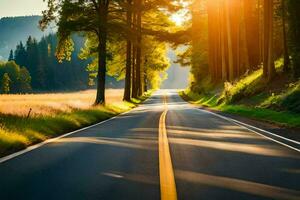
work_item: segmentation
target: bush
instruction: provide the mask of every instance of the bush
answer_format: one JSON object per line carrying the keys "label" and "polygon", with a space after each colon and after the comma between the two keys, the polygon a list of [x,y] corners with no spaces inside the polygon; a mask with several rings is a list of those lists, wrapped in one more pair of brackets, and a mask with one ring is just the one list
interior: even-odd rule
{"label": "bush", "polygon": [[218,101],[218,102],[233,103],[238,101],[242,99],[243,98],[254,95],[263,90],[264,85],[262,77],[262,69],[255,71],[249,75],[241,79],[234,83],[226,82],[224,84],[224,89]]}

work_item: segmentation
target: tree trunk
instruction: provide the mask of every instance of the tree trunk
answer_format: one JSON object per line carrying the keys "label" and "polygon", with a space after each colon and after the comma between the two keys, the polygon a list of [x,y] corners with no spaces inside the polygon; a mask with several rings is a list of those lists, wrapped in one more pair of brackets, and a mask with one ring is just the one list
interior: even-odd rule
{"label": "tree trunk", "polygon": [[142,72],[141,65],[141,56],[142,51],[141,46],[142,39],[141,32],[141,15],[142,17],[141,8],[141,0],[137,0],[137,6],[136,4],[137,14],[137,36],[136,59],[136,74],[137,88],[137,92],[138,96],[141,96],[143,93],[143,89],[142,84],[143,84],[141,72]]}
{"label": "tree trunk", "polygon": [[[212,82],[213,81],[215,80],[214,60],[214,40],[213,36],[214,32],[214,1],[209,1],[207,2],[208,16],[208,58],[209,70]],[[194,45],[193,43],[194,47],[192,48],[195,48],[195,43]],[[194,15],[193,18],[194,20]],[[196,34],[195,32],[194,34]]]}
{"label": "tree trunk", "polygon": [[149,83],[147,83],[146,70],[144,73],[144,92],[147,92],[148,90],[147,84]]}
{"label": "tree trunk", "polygon": [[229,0],[226,0],[225,10],[226,20],[227,39],[228,45],[228,60],[229,76],[229,80],[232,81],[234,80],[234,72],[233,49],[232,39],[231,32],[230,14],[229,5]]}
{"label": "tree trunk", "polygon": [[263,73],[264,77],[268,79],[269,81],[273,78],[275,74],[275,70],[273,54],[273,0],[264,0],[264,59],[263,63],[264,63],[263,69]]}
{"label": "tree trunk", "polygon": [[284,72],[287,72],[289,69],[290,60],[289,57],[287,44],[286,29],[286,23],[285,14],[286,16],[285,9],[285,5],[284,0],[281,0],[282,12],[282,18],[283,38],[284,58],[284,64],[283,68]]}
{"label": "tree trunk", "polygon": [[263,38],[263,75],[266,79],[268,76],[268,61],[269,51],[268,53],[269,47],[269,39],[268,41],[269,33],[269,6],[269,0],[264,0],[263,6],[264,8],[264,15],[263,19],[264,23]]}
{"label": "tree trunk", "polygon": [[224,9],[224,1],[222,1],[222,3],[220,7],[220,22],[221,20],[220,26],[221,41],[220,39],[221,46],[221,52],[222,74],[222,81],[227,81],[228,76],[227,74],[226,57],[225,45],[226,39],[225,30],[226,32],[225,24],[226,20],[224,20],[225,16]]}
{"label": "tree trunk", "polygon": [[[132,57],[131,55],[132,45],[131,41],[128,37],[127,41],[126,58],[126,67],[125,84],[124,95],[123,100],[126,101],[130,101],[131,99],[131,65]],[[131,28],[132,15],[131,8],[132,0],[127,0],[128,5],[127,12],[127,24],[129,31]]]}
{"label": "tree trunk", "polygon": [[137,88],[136,73],[136,48],[134,44],[132,47],[132,96],[133,98],[137,98],[138,94],[137,96]]}
{"label": "tree trunk", "polygon": [[241,51],[242,49],[241,56],[241,63],[240,61],[241,69],[241,74],[243,74],[248,70],[250,69],[248,48],[247,43],[248,45],[247,38],[246,28],[245,19],[245,5],[244,1],[245,0],[241,1],[241,24],[240,28],[241,32]]}
{"label": "tree trunk", "polygon": [[273,53],[273,0],[269,0],[269,32],[269,36],[268,41],[269,39],[268,56],[268,79],[269,81],[272,80],[275,74],[275,69]]}
{"label": "tree trunk", "polygon": [[105,104],[105,88],[106,68],[106,64],[107,48],[106,50],[107,42],[107,23],[108,5],[104,5],[100,7],[99,16],[100,21],[99,26],[98,41],[99,39],[98,52],[98,63],[97,84],[97,92],[96,99],[94,104],[96,105],[101,104]]}
{"label": "tree trunk", "polygon": [[99,38],[101,42],[99,43],[98,58],[98,65],[97,84],[97,93],[95,103],[95,105],[101,104],[105,104],[105,87],[106,69],[106,33],[105,35],[102,31],[102,36],[103,37]]}
{"label": "tree trunk", "polygon": [[[137,89],[138,91],[137,78],[136,61],[137,43],[137,38],[135,34],[133,45],[132,43],[132,98],[137,98],[138,94]],[[135,0],[133,1],[132,18],[132,25],[133,29],[135,32],[136,34],[137,19],[137,15],[136,8],[137,0]]]}
{"label": "tree trunk", "polygon": [[264,4],[260,1],[262,0],[258,0],[258,22],[259,26],[258,24],[259,40],[259,65],[263,64],[264,56],[263,52],[264,52],[263,46],[264,42],[263,37],[264,39],[263,30],[264,30],[263,23],[263,12],[261,6]]}

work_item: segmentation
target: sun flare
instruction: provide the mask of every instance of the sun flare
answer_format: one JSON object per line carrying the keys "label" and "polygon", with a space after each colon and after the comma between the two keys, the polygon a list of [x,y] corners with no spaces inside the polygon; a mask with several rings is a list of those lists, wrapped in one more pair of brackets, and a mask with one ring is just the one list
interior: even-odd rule
{"label": "sun flare", "polygon": [[176,13],[177,14],[173,14],[171,17],[171,20],[178,26],[184,25],[183,24],[185,20],[184,16],[182,14]]}

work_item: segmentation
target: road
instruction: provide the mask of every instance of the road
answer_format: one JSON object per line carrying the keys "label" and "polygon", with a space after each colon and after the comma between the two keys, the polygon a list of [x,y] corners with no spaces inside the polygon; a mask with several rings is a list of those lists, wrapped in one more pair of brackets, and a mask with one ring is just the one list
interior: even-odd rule
{"label": "road", "polygon": [[201,200],[224,199],[228,200],[259,199],[300,199],[300,153],[261,136],[231,122],[191,106],[183,101],[174,90],[160,90],[147,100],[144,104],[133,110],[103,123],[46,144],[38,148],[4,162],[0,163],[0,199],[6,200],[23,199],[37,200],[44,199],[85,199],[113,199],[118,200],[127,199],[131,200],[138,199],[148,200],[163,199]]}

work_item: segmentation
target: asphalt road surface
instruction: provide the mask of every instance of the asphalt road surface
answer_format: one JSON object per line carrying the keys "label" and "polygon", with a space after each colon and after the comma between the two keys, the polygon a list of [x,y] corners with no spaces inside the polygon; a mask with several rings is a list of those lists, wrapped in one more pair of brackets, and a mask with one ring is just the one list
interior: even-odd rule
{"label": "asphalt road surface", "polygon": [[300,199],[300,153],[294,150],[263,137],[231,122],[191,106],[183,101],[174,90],[161,90],[157,92],[142,105],[128,113],[119,116],[106,122],[78,132],[45,145],[9,160],[0,163],[0,200],[28,199],[32,200],[61,199],[66,200],[83,199],[136,200],[134,199],[151,200],[161,199],[206,200],[223,199],[227,200],[262,199]]}

